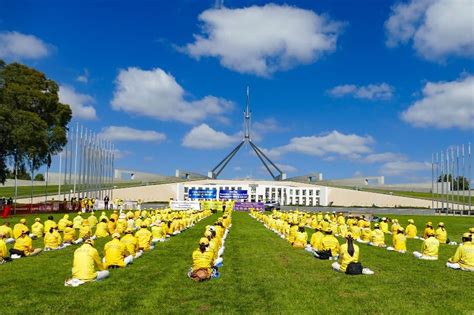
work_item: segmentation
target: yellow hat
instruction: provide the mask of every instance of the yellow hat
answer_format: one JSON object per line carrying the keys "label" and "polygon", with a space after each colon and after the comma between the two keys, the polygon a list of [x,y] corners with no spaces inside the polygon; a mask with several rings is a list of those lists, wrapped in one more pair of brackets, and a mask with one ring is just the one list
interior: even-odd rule
{"label": "yellow hat", "polygon": [[212,234],[208,229],[204,234],[205,237],[211,237],[212,235]]}
{"label": "yellow hat", "polygon": [[40,222],[42,220],[39,218],[35,218],[35,222]]}
{"label": "yellow hat", "polygon": [[432,222],[430,221],[426,223],[426,226],[432,226]]}
{"label": "yellow hat", "polygon": [[85,240],[86,245],[87,244],[91,244],[90,245],[94,246],[95,243],[93,239],[91,238],[89,238]]}
{"label": "yellow hat", "polygon": [[413,219],[409,219],[408,222],[409,223],[414,224],[414,220]]}
{"label": "yellow hat", "polygon": [[374,225],[374,228],[378,228],[379,226],[378,222],[377,224],[376,222]]}
{"label": "yellow hat", "polygon": [[332,229],[330,228],[328,228],[324,231],[327,233],[332,233]]}
{"label": "yellow hat", "polygon": [[462,237],[465,238],[471,238],[472,240],[472,234],[467,232],[463,234]]}
{"label": "yellow hat", "polygon": [[205,246],[209,245],[209,240],[206,238],[201,238],[199,242],[200,245],[207,245]]}
{"label": "yellow hat", "polygon": [[404,229],[401,225],[398,229],[398,231],[403,232],[404,230]]}
{"label": "yellow hat", "polygon": [[83,213],[79,211],[77,214],[80,215]]}
{"label": "yellow hat", "polygon": [[427,235],[430,236],[435,236],[435,232],[432,230],[431,230],[427,232]]}
{"label": "yellow hat", "polygon": [[147,228],[147,224],[144,222],[143,223],[142,222],[140,226],[142,227],[140,228]]}
{"label": "yellow hat", "polygon": [[305,226],[303,222],[302,221],[299,225],[299,227],[304,227]]}
{"label": "yellow hat", "polygon": [[29,229],[28,231],[28,228],[25,227],[21,229],[21,233],[24,234],[28,233]]}
{"label": "yellow hat", "polygon": [[120,238],[120,234],[116,232],[112,234],[112,238]]}
{"label": "yellow hat", "polygon": [[20,223],[25,224],[26,223],[26,219],[25,218],[21,218],[23,219],[20,219]]}
{"label": "yellow hat", "polygon": [[439,221],[438,226],[443,227],[444,227],[444,222],[440,222]]}
{"label": "yellow hat", "polygon": [[469,230],[470,233],[474,233],[474,227],[471,227]]}

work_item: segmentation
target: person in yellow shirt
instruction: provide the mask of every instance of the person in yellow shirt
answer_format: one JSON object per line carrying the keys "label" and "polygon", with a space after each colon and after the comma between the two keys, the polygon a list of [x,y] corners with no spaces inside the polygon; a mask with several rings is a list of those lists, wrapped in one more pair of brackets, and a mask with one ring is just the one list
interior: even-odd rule
{"label": "person in yellow shirt", "polygon": [[392,226],[391,224],[390,230],[391,234],[395,234],[394,235],[398,233],[398,229],[400,226],[400,225],[397,219],[393,219],[392,222]]}
{"label": "person in yellow shirt", "polygon": [[435,232],[435,236],[438,241],[442,244],[450,243],[448,241],[448,239],[447,232],[445,228],[445,226],[443,222],[439,222],[438,225],[438,226]]}
{"label": "person in yellow shirt", "polygon": [[133,257],[127,250],[126,245],[121,242],[119,233],[113,233],[112,240],[105,244],[104,248],[105,256],[105,261],[104,266],[108,269],[113,269],[117,268],[124,267],[133,262]]}
{"label": "person in yellow shirt", "polygon": [[308,248],[307,250],[311,252],[314,251],[319,251],[321,248],[321,241],[324,236],[324,235],[321,230],[321,228],[322,227],[318,226],[312,236],[310,242],[310,248],[306,247]]}
{"label": "person in yellow shirt", "polygon": [[306,245],[308,238],[307,232],[306,232],[304,227],[299,227],[297,232],[296,232],[294,241],[292,245],[297,248],[304,248]]}
{"label": "person in yellow shirt", "polygon": [[407,251],[406,244],[406,237],[404,234],[404,228],[400,226],[399,226],[396,234],[393,235],[392,239],[393,247],[387,247],[388,252],[389,251],[396,251],[400,253],[404,253]]}
{"label": "person in yellow shirt", "polygon": [[440,242],[435,238],[435,234],[434,231],[430,231],[429,233],[428,231],[428,236],[429,237],[424,240],[422,245],[421,252],[416,251],[414,252],[413,253],[415,257],[420,259],[427,260],[436,260],[438,259],[438,255]]}
{"label": "person in yellow shirt", "polygon": [[41,219],[36,217],[35,222],[31,227],[31,234],[34,235],[35,238],[39,238],[43,237],[44,233],[44,226],[41,222]]}
{"label": "person in yellow shirt", "polygon": [[134,259],[139,258],[142,254],[143,252],[139,250],[138,246],[138,242],[137,238],[133,235],[133,229],[129,228],[128,227],[125,231],[125,235],[121,238],[121,242],[126,246],[128,253],[134,257]]}
{"label": "person in yellow shirt", "polygon": [[84,218],[82,216],[82,212],[78,212],[76,217],[73,218],[73,228],[79,230],[82,225]]}
{"label": "person in yellow shirt", "polygon": [[99,255],[98,251],[94,247],[94,242],[92,239],[88,238],[82,246],[75,250],[74,255],[73,262],[72,275],[72,279],[66,281],[65,284],[67,286],[77,286],[86,282],[97,280],[99,281],[104,279],[109,276],[109,271],[105,270],[105,269]]}
{"label": "person in yellow shirt", "polygon": [[58,227],[54,227],[56,228],[52,228],[48,231],[46,233],[44,237],[44,249],[45,251],[61,249],[63,248],[62,243],[62,238],[59,232],[58,231]]}
{"label": "person in yellow shirt", "polygon": [[80,227],[79,234],[79,238],[84,239],[91,237],[92,233],[92,232],[91,228],[87,219],[86,218],[83,222],[82,226]]}
{"label": "person in yellow shirt", "polygon": [[111,234],[115,233],[116,227],[116,223],[115,219],[111,217],[107,224],[107,230],[110,235],[113,235]]}
{"label": "person in yellow shirt", "polygon": [[59,232],[63,232],[65,227],[67,226],[69,222],[72,222],[69,220],[69,216],[70,215],[66,214],[58,221],[58,228]]}
{"label": "person in yellow shirt", "polygon": [[350,226],[349,232],[350,230],[351,234],[354,238],[355,239],[359,239],[361,234],[361,230],[359,226],[354,222],[352,226]]}
{"label": "person in yellow shirt", "polygon": [[192,265],[191,270],[188,275],[192,279],[195,281],[203,281],[211,279],[212,275],[212,266],[214,265],[213,256],[212,252],[208,250],[209,243],[208,239],[204,237],[200,239],[199,244],[199,248],[192,252]]}
{"label": "person in yellow shirt", "polygon": [[405,231],[406,237],[411,239],[412,238],[416,238],[417,234],[417,228],[414,223],[414,221],[413,219],[409,219],[408,222],[409,223],[406,228]]}
{"label": "person in yellow shirt", "polygon": [[466,271],[474,272],[474,245],[472,237],[472,234],[468,233],[464,233],[462,237],[462,243],[457,249],[453,257],[449,258],[449,259],[446,265],[448,268]]}
{"label": "person in yellow shirt", "polygon": [[356,240],[360,243],[368,244],[370,242],[370,238],[372,233],[372,231],[370,228],[370,222],[366,221],[364,221],[364,224],[362,228],[361,229],[361,234],[360,239]]}
{"label": "person in yellow shirt", "polygon": [[54,220],[53,216],[48,216],[48,219],[45,221],[44,226],[44,231],[48,231],[53,227],[57,225],[55,221]]}
{"label": "person in yellow shirt", "polygon": [[25,228],[27,229],[26,223],[26,219],[22,218],[23,219],[20,219],[19,223],[15,224],[13,230],[13,236],[16,240],[21,234],[23,229]]}
{"label": "person in yellow shirt", "polygon": [[39,249],[34,249],[32,243],[32,239],[29,237],[27,228],[25,228],[21,231],[21,235],[16,239],[14,246],[10,250],[11,258],[13,259],[17,259],[23,257],[29,256],[33,256],[38,254],[43,250]]}
{"label": "person in yellow shirt", "polygon": [[7,263],[5,262],[11,261],[11,258],[9,256],[9,254],[5,240],[5,235],[2,233],[0,233],[0,264]]}
{"label": "person in yellow shirt", "polygon": [[371,234],[370,241],[369,245],[377,247],[386,247],[385,242],[385,235],[383,231],[381,231],[380,226],[380,225],[376,223],[374,226],[374,229]]}
{"label": "person in yellow shirt", "polygon": [[340,246],[339,257],[338,261],[333,263],[332,266],[333,270],[345,273],[349,273],[349,270],[352,270],[349,265],[354,264],[359,265],[359,272],[353,273],[352,272],[349,274],[362,274],[371,275],[375,273],[368,268],[362,268],[362,265],[360,265],[359,258],[360,250],[358,245],[354,244],[354,240],[352,235],[349,231],[346,235],[346,243]]}
{"label": "person in yellow shirt", "polygon": [[379,222],[380,228],[380,229],[383,233],[388,234],[389,232],[389,226],[387,222],[387,218],[383,217],[380,223]]}
{"label": "person in yellow shirt", "polygon": [[426,239],[429,237],[429,234],[433,233],[433,235],[435,231],[434,230],[432,224],[432,222],[427,222],[426,225],[425,230],[424,228],[423,238]]}
{"label": "person in yellow shirt", "polygon": [[157,221],[152,225],[151,230],[153,237],[153,238],[152,242],[155,243],[160,242],[164,242],[166,239],[166,234],[162,225],[162,223],[161,221]]}
{"label": "person in yellow shirt", "polygon": [[115,223],[118,219],[119,217],[119,215],[117,209],[116,211],[115,209],[110,217],[112,220],[113,218]]}
{"label": "person in yellow shirt", "polygon": [[76,241],[76,231],[73,226],[73,223],[69,222],[67,226],[65,228],[63,232],[63,244],[68,245],[77,244],[83,241],[82,240],[82,239]]}
{"label": "person in yellow shirt", "polygon": [[109,234],[107,226],[107,219],[103,218],[100,223],[98,223],[96,227],[95,236],[98,238],[103,238],[108,236]]}
{"label": "person in yellow shirt", "polygon": [[93,211],[88,218],[87,218],[91,227],[92,228],[93,228],[97,225],[98,221],[97,217],[95,215]]}
{"label": "person in yellow shirt", "polygon": [[15,240],[13,237],[13,231],[11,227],[10,228],[10,223],[7,221],[5,221],[0,227],[0,233],[4,235],[4,237],[5,243],[9,244],[14,242]]}
{"label": "person in yellow shirt", "polygon": [[339,241],[333,236],[332,232],[333,231],[329,228],[325,230],[325,234],[321,241],[321,246],[320,250],[314,253],[315,257],[319,259],[327,259],[332,260],[332,259],[336,260],[338,256],[340,247]]}
{"label": "person in yellow shirt", "polygon": [[146,251],[144,252],[154,249],[154,246],[152,246],[152,241],[153,237],[151,232],[147,229],[147,227],[146,223],[142,223],[141,225],[141,229],[136,232],[135,235],[137,237],[139,250]]}
{"label": "person in yellow shirt", "polygon": [[108,218],[105,211],[104,210],[101,214],[100,218],[99,216],[99,221],[101,222],[105,219],[107,223],[108,219]]}

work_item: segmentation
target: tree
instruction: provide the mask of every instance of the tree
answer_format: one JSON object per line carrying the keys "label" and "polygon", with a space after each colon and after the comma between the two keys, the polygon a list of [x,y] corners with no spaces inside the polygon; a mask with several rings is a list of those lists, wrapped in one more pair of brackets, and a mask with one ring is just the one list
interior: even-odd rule
{"label": "tree", "polygon": [[469,190],[470,188],[469,182],[468,179],[463,176],[454,177],[450,174],[444,174],[443,176],[439,176],[437,181],[440,182],[445,182],[452,183],[453,185],[453,190]]}
{"label": "tree", "polygon": [[4,183],[6,177],[8,160],[18,169],[21,165],[28,165],[32,172],[49,161],[52,155],[59,153],[67,142],[67,127],[72,115],[70,106],[59,102],[58,91],[58,85],[39,71],[17,63],[7,64],[0,61],[0,182]]}
{"label": "tree", "polygon": [[38,175],[37,173],[34,179],[36,181],[44,181],[45,179],[43,174],[42,173],[38,173]]}

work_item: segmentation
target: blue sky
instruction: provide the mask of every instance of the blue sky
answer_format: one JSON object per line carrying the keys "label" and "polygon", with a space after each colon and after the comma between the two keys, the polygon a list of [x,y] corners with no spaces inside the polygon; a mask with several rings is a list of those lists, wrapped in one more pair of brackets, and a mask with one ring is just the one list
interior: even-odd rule
{"label": "blue sky", "polygon": [[[120,152],[117,167],[171,175],[179,168],[206,173],[240,141],[246,86],[251,86],[254,140],[292,176],[320,170],[326,178],[341,178],[356,175],[386,175],[386,182],[423,182],[431,180],[431,153],[473,140],[474,116],[474,65],[473,2],[466,0],[353,1],[231,1],[197,0],[151,1],[0,1],[0,57],[8,62],[19,61],[43,72],[61,86],[61,99],[73,107],[73,126],[77,122],[113,140]],[[269,178],[248,148],[239,154],[222,175],[227,178],[246,177]]]}

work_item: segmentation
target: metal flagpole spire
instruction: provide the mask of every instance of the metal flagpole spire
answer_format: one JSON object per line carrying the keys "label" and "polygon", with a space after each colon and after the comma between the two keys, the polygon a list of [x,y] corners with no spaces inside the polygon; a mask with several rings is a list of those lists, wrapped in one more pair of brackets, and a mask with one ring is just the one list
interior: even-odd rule
{"label": "metal flagpole spire", "polygon": [[472,188],[471,185],[471,179],[472,179],[471,175],[472,170],[471,168],[472,164],[471,155],[471,143],[468,143],[468,177],[469,189],[468,193],[469,207],[469,215],[471,215],[472,208],[471,193]]}
{"label": "metal flagpole spire", "polygon": [[441,171],[441,199],[442,209],[444,212],[444,183],[445,179],[444,168],[444,153],[442,150],[440,153]]}
{"label": "metal flagpole spire", "polygon": [[463,214],[464,212],[466,207],[465,198],[466,183],[465,170],[465,148],[463,143],[461,148],[462,162],[462,192],[463,204],[462,202],[463,210]]}
{"label": "metal flagpole spire", "polygon": [[74,157],[74,173],[73,192],[73,196],[76,197],[76,193],[77,177],[77,166],[78,150],[78,146],[79,136],[78,138],[79,130],[79,125],[77,122],[76,127],[75,148]]}
{"label": "metal flagpole spire", "polygon": [[459,144],[456,149],[456,166],[457,172],[456,170],[457,176],[456,181],[457,203],[457,210],[460,210],[460,183],[459,164]]}
{"label": "metal flagpole spire", "polygon": [[455,213],[455,208],[454,191],[454,177],[455,173],[454,160],[454,149],[455,148],[451,147],[451,186],[451,196],[452,204],[453,216]]}
{"label": "metal flagpole spire", "polygon": [[432,161],[431,165],[432,171],[432,175],[431,173],[432,177],[431,189],[432,197],[432,209],[434,209],[434,156],[432,153]]}
{"label": "metal flagpole spire", "polygon": [[439,160],[438,151],[436,154],[436,208],[439,209]]}

